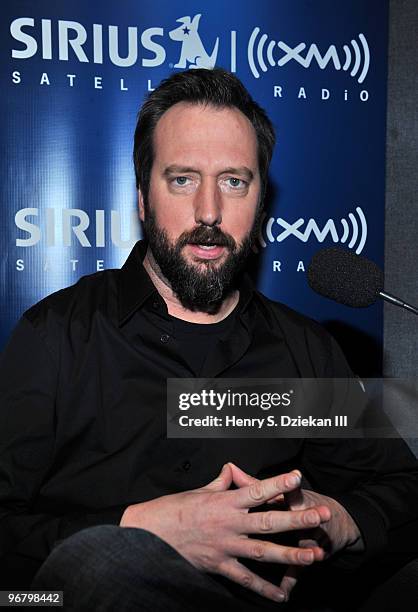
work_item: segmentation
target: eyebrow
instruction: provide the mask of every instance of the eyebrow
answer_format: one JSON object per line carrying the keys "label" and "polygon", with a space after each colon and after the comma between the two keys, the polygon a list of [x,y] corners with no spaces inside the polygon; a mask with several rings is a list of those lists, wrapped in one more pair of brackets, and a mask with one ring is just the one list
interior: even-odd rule
{"label": "eyebrow", "polygon": [[[174,174],[178,174],[195,173],[200,174],[200,171],[195,168],[188,166],[182,166],[174,164],[165,168],[163,174],[164,178]],[[245,166],[238,167],[228,167],[223,170],[219,173],[220,175],[225,174],[233,174],[245,177],[249,182],[253,180],[254,176],[253,172],[249,168]]]}

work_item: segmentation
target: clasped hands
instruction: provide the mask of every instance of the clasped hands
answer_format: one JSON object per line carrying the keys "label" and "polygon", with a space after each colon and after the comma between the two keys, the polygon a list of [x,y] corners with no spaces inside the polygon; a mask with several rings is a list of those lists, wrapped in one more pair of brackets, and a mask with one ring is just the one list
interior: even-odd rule
{"label": "clasped hands", "polygon": [[[121,519],[120,526],[141,528],[150,531],[165,541],[199,570],[219,574],[273,601],[287,601],[301,568],[323,559],[343,548],[357,546],[361,540],[357,525],[345,509],[336,500],[312,491],[301,488],[301,474],[297,470],[267,479],[259,480],[249,475],[233,464],[228,462],[223,468],[218,477],[207,485],[198,489],[168,495],[148,501],[128,506]],[[239,562],[237,558],[246,558],[263,562],[284,563],[287,567],[279,586],[266,581]],[[312,530],[311,537],[299,540],[299,546],[286,546],[248,536],[260,534],[267,535],[296,530]],[[273,505],[271,510],[258,512],[248,511],[266,503]],[[318,538],[318,531],[326,538]],[[284,501],[287,509],[273,509],[283,507]],[[233,483],[238,489],[230,489]],[[326,545],[319,545],[325,539]]]}

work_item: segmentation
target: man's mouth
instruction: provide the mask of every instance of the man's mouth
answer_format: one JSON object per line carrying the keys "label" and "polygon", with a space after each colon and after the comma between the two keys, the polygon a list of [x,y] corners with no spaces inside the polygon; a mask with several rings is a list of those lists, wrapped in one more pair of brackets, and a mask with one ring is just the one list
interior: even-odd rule
{"label": "man's mouth", "polygon": [[223,254],[226,247],[216,244],[198,244],[190,243],[189,245],[193,254],[197,257],[201,259],[217,259]]}

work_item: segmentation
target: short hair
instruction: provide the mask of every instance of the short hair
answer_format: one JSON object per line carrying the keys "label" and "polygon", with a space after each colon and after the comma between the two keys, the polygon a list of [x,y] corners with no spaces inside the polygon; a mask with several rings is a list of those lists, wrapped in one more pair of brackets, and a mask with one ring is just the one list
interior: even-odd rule
{"label": "short hair", "polygon": [[133,155],[137,188],[141,189],[145,205],[147,207],[151,172],[154,159],[153,136],[157,123],[164,113],[177,103],[184,102],[195,104],[205,104],[219,108],[237,108],[249,119],[256,132],[258,147],[258,162],[261,181],[261,194],[260,203],[263,201],[267,185],[268,171],[275,143],[275,133],[272,123],[266,113],[252,98],[242,83],[236,76],[221,68],[212,69],[192,69],[172,74],[169,78],[164,79],[155,90],[151,92],[140,110],[135,131]]}

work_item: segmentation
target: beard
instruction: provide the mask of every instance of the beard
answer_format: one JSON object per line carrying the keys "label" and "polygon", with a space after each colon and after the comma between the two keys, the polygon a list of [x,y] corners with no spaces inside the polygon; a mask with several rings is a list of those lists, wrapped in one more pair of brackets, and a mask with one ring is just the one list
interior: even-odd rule
{"label": "beard", "polygon": [[[257,215],[251,230],[239,246],[230,234],[225,233],[217,226],[209,226],[201,225],[190,231],[182,233],[178,239],[172,243],[168,237],[166,231],[157,224],[154,214],[148,207],[143,225],[148,244],[154,259],[178,300],[186,309],[213,314],[218,312],[224,300],[235,288],[240,274],[251,251],[252,246],[257,235],[260,215]],[[228,253],[224,261],[220,264],[212,260],[204,260],[194,265],[189,263],[182,254],[183,247],[190,245],[216,245],[228,248]]]}

